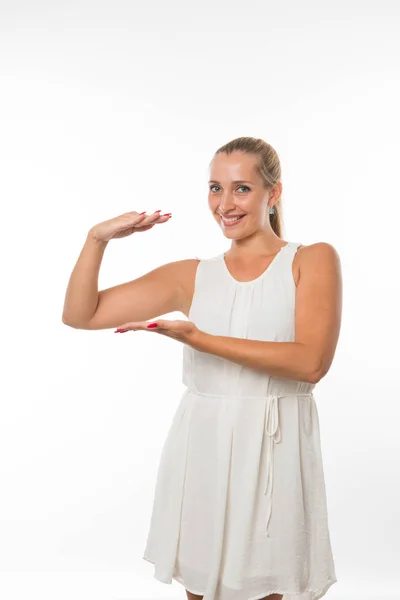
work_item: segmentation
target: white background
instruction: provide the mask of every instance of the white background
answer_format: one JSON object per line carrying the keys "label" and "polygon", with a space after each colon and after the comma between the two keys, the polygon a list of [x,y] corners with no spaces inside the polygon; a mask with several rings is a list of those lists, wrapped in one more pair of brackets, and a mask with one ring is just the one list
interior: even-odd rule
{"label": "white background", "polygon": [[[333,244],[341,257],[344,289],[342,331],[333,367],[314,392],[319,412],[332,545],[338,580],[326,595],[335,600],[400,598],[399,360],[399,202],[400,10],[398,2],[190,2],[0,2],[0,141],[2,364],[0,438],[0,596],[6,600],[39,599],[131,600],[138,598],[186,598],[183,587],[174,581],[169,587],[153,578],[153,566],[142,559],[149,524],[160,451],[184,387],[181,381],[181,342],[145,331],[115,336],[111,330],[89,332],[71,329],[61,322],[65,289],[90,226],[129,210],[173,212],[169,223],[107,245],[100,274],[99,290],[135,278],[161,264],[193,256],[212,256],[230,247],[207,208],[208,166],[216,149],[237,136],[262,137],[278,151],[282,165],[285,240],[310,244],[321,240]],[[170,313],[166,318],[186,318],[180,313]]]}

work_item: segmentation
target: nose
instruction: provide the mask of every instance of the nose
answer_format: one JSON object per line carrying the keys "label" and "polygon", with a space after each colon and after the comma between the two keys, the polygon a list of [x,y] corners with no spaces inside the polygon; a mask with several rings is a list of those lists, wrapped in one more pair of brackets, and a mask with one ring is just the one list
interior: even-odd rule
{"label": "nose", "polygon": [[219,206],[219,212],[225,214],[227,214],[236,207],[233,201],[232,196],[228,193],[223,195]]}

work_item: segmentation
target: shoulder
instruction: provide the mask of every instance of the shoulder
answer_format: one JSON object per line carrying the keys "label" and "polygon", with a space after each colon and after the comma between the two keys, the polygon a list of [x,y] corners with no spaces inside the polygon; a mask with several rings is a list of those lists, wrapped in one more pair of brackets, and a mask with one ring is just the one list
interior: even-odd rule
{"label": "shoulder", "polygon": [[340,261],[339,255],[336,249],[332,244],[325,242],[317,242],[309,245],[301,245],[298,249],[297,254],[301,259],[303,261],[316,261],[314,260],[323,261],[333,261]]}
{"label": "shoulder", "polygon": [[180,309],[186,316],[192,300],[197,269],[200,263],[204,259],[192,258],[175,261],[170,265],[173,273],[173,277],[179,289],[179,301]]}
{"label": "shoulder", "polygon": [[297,251],[293,263],[293,275],[297,286],[302,274],[312,277],[319,277],[323,271],[325,274],[327,271],[334,272],[339,276],[341,272],[341,265],[339,253],[332,244],[325,242],[318,242],[308,245],[300,245]]}
{"label": "shoulder", "polygon": [[325,242],[319,242],[305,246],[300,246],[297,253],[300,260],[299,261],[302,265],[319,264],[336,264],[340,263],[340,258],[337,250],[332,244]]}
{"label": "shoulder", "polygon": [[201,260],[197,258],[190,258],[188,259],[184,259],[176,262],[177,273],[179,277],[182,282],[189,276],[190,277],[194,275]]}
{"label": "shoulder", "polygon": [[200,263],[205,264],[218,262],[221,258],[221,255],[218,255],[206,258],[193,257],[195,258],[184,259],[177,261],[173,263],[176,274],[182,283],[190,281],[189,283],[194,279],[197,269]]}
{"label": "shoulder", "polygon": [[164,267],[166,276],[170,278],[173,278],[176,283],[183,286],[188,279],[190,279],[194,276],[201,259],[193,258],[188,259],[184,259],[171,262],[163,266]]}

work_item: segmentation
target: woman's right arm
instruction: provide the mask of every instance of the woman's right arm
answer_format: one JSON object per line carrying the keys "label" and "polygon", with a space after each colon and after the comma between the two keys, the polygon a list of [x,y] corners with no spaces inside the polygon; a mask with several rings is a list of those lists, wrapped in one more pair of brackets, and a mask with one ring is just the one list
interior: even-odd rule
{"label": "woman's right arm", "polygon": [[183,265],[188,262],[184,260],[165,264],[136,279],[98,292],[98,279],[101,262],[111,234],[115,237],[123,237],[130,234],[139,227],[143,232],[156,224],[168,221],[164,216],[147,216],[144,224],[134,213],[125,215],[96,227],[89,231],[84,245],[70,277],[66,293],[62,317],[63,323],[74,328],[91,330],[112,328],[126,322],[148,320],[170,312],[182,310],[184,300]]}
{"label": "woman's right arm", "polygon": [[104,252],[109,242],[99,240],[89,231],[84,245],[70,277],[65,298],[62,319],[63,323],[76,328],[85,328],[97,309],[99,297],[98,290],[98,280],[99,272]]}

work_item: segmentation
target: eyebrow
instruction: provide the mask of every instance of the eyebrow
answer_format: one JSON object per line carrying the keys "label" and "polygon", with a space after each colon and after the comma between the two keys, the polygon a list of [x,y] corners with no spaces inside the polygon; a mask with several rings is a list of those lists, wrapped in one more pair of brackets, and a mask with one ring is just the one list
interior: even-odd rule
{"label": "eyebrow", "polygon": [[[235,183],[248,183],[252,184],[254,183],[249,181],[243,180],[236,180],[231,183],[237,184]],[[221,183],[216,180],[211,180],[207,183]]]}

